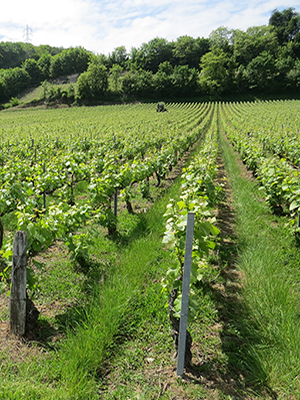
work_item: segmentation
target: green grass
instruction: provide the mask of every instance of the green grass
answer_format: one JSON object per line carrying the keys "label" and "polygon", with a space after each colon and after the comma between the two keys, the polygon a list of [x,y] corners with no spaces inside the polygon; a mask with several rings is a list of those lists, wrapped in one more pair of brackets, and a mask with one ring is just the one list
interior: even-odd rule
{"label": "green grass", "polygon": [[31,89],[20,95],[19,100],[23,103],[27,103],[33,101],[33,100],[41,98],[43,90],[41,86],[40,86],[33,89]]}
{"label": "green grass", "polygon": [[285,219],[276,217],[271,214],[267,206],[261,199],[261,193],[258,189],[257,183],[241,175],[242,168],[236,162],[236,156],[225,140],[221,137],[225,165],[228,171],[232,187],[236,214],[236,233],[238,240],[238,253],[237,266],[244,275],[239,314],[230,321],[242,343],[240,354],[232,354],[232,362],[243,370],[249,383],[258,387],[269,388],[269,393],[276,392],[279,398],[300,398],[300,387],[298,376],[300,365],[299,351],[300,347],[299,293],[300,289],[299,251],[295,246],[293,236],[287,226]]}

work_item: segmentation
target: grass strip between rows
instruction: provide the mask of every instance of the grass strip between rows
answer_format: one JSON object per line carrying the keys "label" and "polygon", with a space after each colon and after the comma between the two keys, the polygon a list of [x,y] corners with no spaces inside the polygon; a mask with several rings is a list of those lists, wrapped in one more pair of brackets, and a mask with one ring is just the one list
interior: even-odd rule
{"label": "grass strip between rows", "polygon": [[300,383],[298,377],[300,366],[300,329],[299,306],[300,290],[299,251],[295,246],[293,238],[284,218],[272,215],[266,204],[260,199],[261,191],[258,191],[258,183],[241,174],[243,170],[237,161],[237,156],[222,135],[221,141],[225,166],[228,172],[232,188],[236,218],[236,233],[238,240],[238,268],[244,275],[242,298],[244,312],[240,315],[236,315],[234,325],[243,343],[238,361],[240,369],[246,369],[248,373],[248,379],[253,384],[270,388],[270,392],[286,396],[290,399],[299,398],[300,394]]}

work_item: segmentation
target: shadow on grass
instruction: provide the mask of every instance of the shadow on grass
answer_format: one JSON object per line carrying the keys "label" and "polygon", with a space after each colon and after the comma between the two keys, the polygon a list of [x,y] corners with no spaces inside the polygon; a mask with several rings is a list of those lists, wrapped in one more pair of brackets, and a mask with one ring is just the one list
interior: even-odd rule
{"label": "shadow on grass", "polygon": [[27,331],[24,338],[25,342],[33,343],[43,348],[47,351],[53,351],[57,349],[57,340],[59,339],[60,333],[57,329],[52,326],[46,319],[42,318],[37,321],[34,327]]}
{"label": "shadow on grass", "polygon": [[149,234],[150,228],[149,230],[148,221],[144,212],[138,213],[129,214],[124,212],[119,218],[117,231],[112,235],[108,236],[109,239],[115,242],[118,246],[122,248],[127,246],[134,241]]}
{"label": "shadow on grass", "polygon": [[54,307],[50,313],[42,309],[39,319],[26,331],[25,341],[34,343],[48,351],[58,350],[60,340],[65,338],[65,334],[70,331],[75,331],[78,326],[83,324],[87,319],[86,311],[90,303],[99,291],[99,287],[105,282],[111,272],[108,263],[105,261],[101,262],[91,259],[89,264],[82,266],[78,265],[74,268],[79,272],[84,274],[85,278],[82,283],[81,290],[83,295],[79,296],[81,300],[74,299],[71,306],[60,306],[59,300],[53,300]]}
{"label": "shadow on grass", "polygon": [[[84,271],[86,278],[82,286],[82,291],[84,294],[84,301],[76,302],[63,313],[55,315],[55,323],[59,331],[63,334],[69,331],[76,331],[76,328],[87,320],[87,310],[91,300],[93,301],[99,294],[99,289],[113,272],[112,272],[108,263],[91,260],[89,264],[84,266]],[[83,267],[77,267],[82,270]]]}

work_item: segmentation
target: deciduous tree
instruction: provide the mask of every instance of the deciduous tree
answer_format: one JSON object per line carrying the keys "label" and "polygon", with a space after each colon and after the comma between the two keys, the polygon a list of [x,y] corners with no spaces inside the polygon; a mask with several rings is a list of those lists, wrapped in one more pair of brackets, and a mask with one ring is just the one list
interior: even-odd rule
{"label": "deciduous tree", "polygon": [[213,49],[202,57],[200,66],[201,68],[200,79],[200,83],[202,90],[206,93],[211,94],[215,94],[219,95],[227,91],[232,87],[233,79],[234,65],[232,60],[229,55],[220,48],[214,46]]}
{"label": "deciduous tree", "polygon": [[38,64],[36,60],[32,59],[27,59],[22,65],[22,67],[28,74],[30,78],[30,84],[33,85],[37,85],[40,83],[41,79],[41,71]]}
{"label": "deciduous tree", "polygon": [[95,63],[89,64],[88,71],[82,73],[78,78],[77,87],[77,94],[79,99],[89,99],[94,100],[102,98],[108,89],[108,76],[106,68],[103,64]]}
{"label": "deciduous tree", "polygon": [[295,38],[296,34],[300,32],[300,14],[293,9],[295,8],[287,8],[281,12],[276,9],[273,12],[269,20],[269,25],[273,26],[277,35],[280,46],[287,43]]}

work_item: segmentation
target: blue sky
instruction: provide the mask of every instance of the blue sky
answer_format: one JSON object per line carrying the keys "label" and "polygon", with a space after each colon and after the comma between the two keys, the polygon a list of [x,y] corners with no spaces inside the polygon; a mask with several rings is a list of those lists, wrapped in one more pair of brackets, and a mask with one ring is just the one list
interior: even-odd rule
{"label": "blue sky", "polygon": [[221,1],[215,0],[111,0],[16,0],[7,2],[0,12],[0,41],[25,41],[25,27],[29,26],[31,43],[35,45],[46,44],[53,46],[72,47],[81,46],[96,53],[110,54],[117,46],[125,46],[128,52],[133,47],[139,47],[142,43],[147,42],[156,37],[164,38],[170,41],[175,40],[180,36],[187,35],[194,37],[208,37],[211,32],[221,26],[244,30],[252,26],[267,25],[272,12],[276,8],[280,10],[291,7],[300,13],[300,5],[299,0],[289,0],[289,4],[284,0],[225,0]]}

